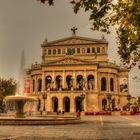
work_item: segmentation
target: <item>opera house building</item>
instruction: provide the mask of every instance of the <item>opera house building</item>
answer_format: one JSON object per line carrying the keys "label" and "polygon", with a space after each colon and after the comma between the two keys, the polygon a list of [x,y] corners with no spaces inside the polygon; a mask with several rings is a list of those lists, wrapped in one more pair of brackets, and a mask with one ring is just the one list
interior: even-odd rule
{"label": "opera house building", "polygon": [[31,68],[27,71],[25,79],[25,90],[26,94],[38,97],[38,103],[37,110],[44,110],[44,109],[48,112],[56,112],[61,111],[73,113],[79,110],[84,111],[100,111],[109,109],[114,110],[122,109],[123,106],[127,104],[128,86],[128,71],[127,69],[109,61],[108,56],[108,42],[103,38],[99,40],[90,38],[82,37],[73,34],[72,36],[58,40],[50,41],[46,40],[41,44],[42,54],[42,59],[41,63],[32,64]]}

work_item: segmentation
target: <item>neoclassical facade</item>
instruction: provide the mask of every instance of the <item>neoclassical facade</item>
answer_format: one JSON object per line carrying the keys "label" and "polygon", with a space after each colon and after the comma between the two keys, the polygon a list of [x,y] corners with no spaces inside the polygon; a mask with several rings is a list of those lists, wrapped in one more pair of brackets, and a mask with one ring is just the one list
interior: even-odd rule
{"label": "neoclassical facade", "polygon": [[[128,102],[126,97],[128,94],[128,70],[117,65],[117,64],[109,62],[107,53],[108,49],[108,42],[104,39],[100,40],[82,37],[76,36],[75,34],[69,37],[49,42],[46,40],[41,44],[42,54],[42,61],[39,65],[38,63],[32,64],[31,68],[27,71],[26,78],[26,90],[27,94],[38,97],[39,103],[39,107],[37,107],[37,110],[43,110],[44,102],[42,94],[47,93],[47,98],[45,102],[47,112],[55,112],[59,111],[71,112],[75,112],[78,110],[84,109],[84,111],[93,111],[106,110],[110,107],[112,109],[121,109]],[[109,95],[111,95],[109,100]]]}

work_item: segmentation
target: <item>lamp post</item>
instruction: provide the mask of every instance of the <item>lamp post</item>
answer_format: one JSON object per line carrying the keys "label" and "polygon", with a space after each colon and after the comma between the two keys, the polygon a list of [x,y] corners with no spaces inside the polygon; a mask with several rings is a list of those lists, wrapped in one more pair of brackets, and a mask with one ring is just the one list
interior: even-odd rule
{"label": "lamp post", "polygon": [[111,111],[110,104],[110,103],[112,96],[110,93],[108,93],[107,98],[109,102],[109,105],[108,110]]}
{"label": "lamp post", "polygon": [[81,111],[84,111],[83,101],[85,97],[84,91],[80,96],[81,100],[80,104],[81,102]]}
{"label": "lamp post", "polygon": [[44,104],[43,111],[46,111],[45,102],[45,101],[47,98],[47,93],[45,92],[43,92],[42,96],[44,100]]}
{"label": "lamp post", "polygon": [[128,93],[127,97],[129,109],[130,111],[130,105],[131,95],[129,94]]}

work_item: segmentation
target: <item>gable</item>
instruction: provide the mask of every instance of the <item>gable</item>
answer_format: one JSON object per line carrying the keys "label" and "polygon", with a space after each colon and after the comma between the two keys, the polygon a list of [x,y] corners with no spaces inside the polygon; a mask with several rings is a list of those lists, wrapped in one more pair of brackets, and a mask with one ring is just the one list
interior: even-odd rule
{"label": "gable", "polygon": [[59,60],[47,63],[47,65],[70,65],[81,64],[85,64],[83,65],[87,64],[90,64],[90,62],[81,60],[79,59],[72,58],[70,57],[66,57],[66,58]]}
{"label": "gable", "polygon": [[88,38],[76,36],[70,36],[72,37],[64,38],[62,39],[49,42],[47,42],[47,41],[42,44],[42,46],[47,46],[45,47],[50,46],[59,46],[68,45],[72,45],[77,44],[75,45],[80,44],[93,44],[100,43],[98,44],[102,43],[100,44],[106,44],[107,43],[106,40],[101,40]]}

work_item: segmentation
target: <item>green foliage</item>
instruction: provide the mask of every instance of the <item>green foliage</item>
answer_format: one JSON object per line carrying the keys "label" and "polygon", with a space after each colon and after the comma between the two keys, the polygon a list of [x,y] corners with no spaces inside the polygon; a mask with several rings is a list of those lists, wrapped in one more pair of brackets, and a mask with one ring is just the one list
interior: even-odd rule
{"label": "green foliage", "polygon": [[15,80],[11,78],[7,80],[7,79],[0,78],[0,109],[2,109],[3,105],[2,105],[4,97],[8,95],[12,95],[15,94],[17,84]]}
{"label": "green foliage", "polygon": [[[130,69],[137,64],[140,59],[140,4],[139,0],[117,0],[117,2],[114,2],[114,0],[71,0],[70,3],[74,5],[73,6],[74,13],[77,13],[82,7],[85,11],[90,13],[89,20],[92,21],[92,25],[91,29],[94,30],[98,30],[103,32],[110,33],[110,28],[111,26],[115,26],[118,37],[118,52],[122,61],[124,65],[128,66]],[[47,2],[50,6],[54,4],[54,0],[37,0],[43,3]]]}

